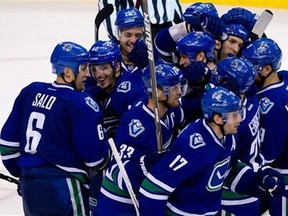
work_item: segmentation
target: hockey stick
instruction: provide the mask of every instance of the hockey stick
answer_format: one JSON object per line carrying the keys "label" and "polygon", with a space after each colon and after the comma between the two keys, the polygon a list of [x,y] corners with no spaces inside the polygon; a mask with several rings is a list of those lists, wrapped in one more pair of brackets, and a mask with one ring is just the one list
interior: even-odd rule
{"label": "hockey stick", "polygon": [[0,178],[12,183],[14,183],[18,186],[20,183],[18,179],[17,181],[17,179],[6,175],[2,173],[0,173]]}
{"label": "hockey stick", "polygon": [[260,16],[258,18],[251,32],[251,40],[254,41],[262,37],[263,35],[265,30],[269,24],[273,17],[273,13],[269,10],[264,10]]}
{"label": "hockey stick", "polygon": [[141,0],[136,0],[135,7],[137,9],[139,9],[140,8]]}
{"label": "hockey stick", "polygon": [[122,173],[124,181],[130,196],[134,206],[136,213],[137,216],[139,216],[139,204],[135,194],[132,187],[131,183],[124,166],[122,162],[116,147],[113,139],[111,138],[109,138],[108,141],[111,149],[121,173]]}
{"label": "hockey stick", "polygon": [[95,38],[95,42],[99,40],[99,28],[102,22],[113,13],[114,9],[112,4],[106,4],[98,13],[95,18],[94,24],[95,23],[94,29],[95,35],[94,34]]}
{"label": "hockey stick", "polygon": [[157,82],[156,78],[154,61],[153,42],[151,27],[151,24],[149,19],[148,10],[148,1],[146,0],[142,0],[143,11],[145,27],[145,33],[146,39],[145,41],[147,45],[148,51],[149,68],[150,72],[152,91],[152,95],[154,102],[154,110],[155,120],[156,132],[157,148],[159,152],[162,152],[163,150],[162,135],[161,130],[161,126],[158,109],[159,111],[157,88]]}

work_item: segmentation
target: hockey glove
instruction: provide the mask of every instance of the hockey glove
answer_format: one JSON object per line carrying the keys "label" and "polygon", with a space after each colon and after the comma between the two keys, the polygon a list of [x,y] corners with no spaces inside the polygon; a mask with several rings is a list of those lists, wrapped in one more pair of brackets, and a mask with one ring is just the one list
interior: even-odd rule
{"label": "hockey glove", "polygon": [[283,195],[285,190],[285,186],[284,179],[281,173],[270,167],[266,166],[259,171],[258,182],[260,191],[261,190],[266,193],[269,193],[271,197],[278,197]]}
{"label": "hockey glove", "polygon": [[147,175],[147,174],[156,163],[169,152],[169,150],[159,153],[155,152],[148,155],[143,155],[140,159],[139,163],[142,171],[145,176]]}
{"label": "hockey glove", "polygon": [[182,70],[184,76],[187,80],[189,84],[198,83],[204,80],[207,75],[208,77],[211,73],[211,72],[204,62],[200,61],[196,62],[191,62],[191,64],[187,66],[187,67]]}
{"label": "hockey glove", "polygon": [[240,24],[244,26],[248,32],[251,32],[253,27],[254,26],[257,19],[257,15],[253,13],[246,9],[239,7],[235,8],[230,9],[227,13],[226,13],[221,16],[223,17],[221,17],[224,22],[228,24],[236,24],[234,23]]}
{"label": "hockey glove", "polygon": [[210,15],[206,14],[200,14],[202,15],[196,14],[192,14],[189,16],[185,17],[186,21],[191,25],[190,30],[191,31],[206,31],[210,33],[213,37],[223,41],[227,39],[228,36],[227,35],[224,31],[224,24],[222,20],[217,16]]}
{"label": "hockey glove", "polygon": [[128,54],[128,58],[134,63],[134,65],[138,67],[138,69],[142,70],[144,67],[148,66],[148,57],[147,46],[143,40],[143,39],[140,38],[135,42],[133,50]]}

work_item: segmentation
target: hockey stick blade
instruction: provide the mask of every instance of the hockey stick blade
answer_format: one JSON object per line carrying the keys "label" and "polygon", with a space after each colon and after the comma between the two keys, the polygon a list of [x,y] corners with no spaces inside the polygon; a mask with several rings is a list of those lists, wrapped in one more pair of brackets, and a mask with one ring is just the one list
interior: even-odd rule
{"label": "hockey stick blade", "polygon": [[98,41],[99,37],[99,28],[102,22],[113,13],[114,9],[112,4],[106,4],[98,13],[95,18],[95,22],[94,20],[95,26],[95,42]]}
{"label": "hockey stick blade", "polygon": [[258,18],[251,32],[251,37],[252,41],[256,40],[262,37],[264,33],[265,30],[269,24],[273,17],[273,13],[269,10],[264,10],[260,16]]}

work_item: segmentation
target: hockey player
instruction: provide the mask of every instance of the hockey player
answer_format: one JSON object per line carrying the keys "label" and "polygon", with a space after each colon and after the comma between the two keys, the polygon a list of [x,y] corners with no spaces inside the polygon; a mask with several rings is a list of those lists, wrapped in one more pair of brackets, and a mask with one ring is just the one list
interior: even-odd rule
{"label": "hockey player", "polygon": [[[256,173],[264,164],[263,156],[260,153],[260,129],[259,131],[260,118],[259,101],[256,94],[247,93],[255,79],[255,72],[253,69],[253,65],[247,59],[235,57],[229,57],[217,63],[217,71],[212,73],[211,82],[215,85],[225,87],[239,96],[243,107],[243,115],[241,123],[238,129],[237,136],[238,134],[237,158],[251,167]],[[260,203],[258,198],[245,195],[241,195],[234,192],[225,187],[225,181],[224,184],[224,188],[222,194],[222,202],[221,200],[222,208],[221,215],[226,215],[230,214],[239,215],[259,215],[259,211]]]}
{"label": "hockey player", "polygon": [[[113,40],[107,41],[98,41],[89,49],[90,57],[89,68],[91,75],[96,81],[97,85],[87,88],[85,91],[91,95],[94,100],[98,103],[104,117],[104,121],[103,124],[107,137],[114,137],[119,124],[119,120],[121,117],[132,105],[140,100],[147,98],[146,90],[142,78],[136,74],[128,72],[122,67],[120,50],[117,44]],[[91,195],[90,199],[91,209],[94,215],[97,215],[96,211],[97,199],[101,184],[102,178],[102,172],[100,174],[93,176],[91,187]]]}
{"label": "hockey player", "polygon": [[[178,0],[172,0],[167,2],[162,0],[156,0],[152,1],[148,1],[149,12],[149,17],[151,21],[151,25],[153,36],[153,38],[160,29],[173,24],[171,23],[178,23],[182,21],[182,8]],[[118,35],[116,26],[114,24],[117,14],[120,10],[132,8],[135,6],[142,4],[141,0],[127,0],[123,1],[115,0],[99,0],[98,7],[99,9],[103,8],[107,4],[111,3],[114,7],[114,12],[106,19],[104,23],[107,31],[110,38],[116,40],[118,39]],[[134,7],[138,9],[139,9],[142,14],[140,6],[140,8]]]}
{"label": "hockey player", "polygon": [[16,99],[12,110],[1,131],[0,148],[3,164],[12,175],[20,178],[24,215],[89,215],[88,169],[92,168],[99,171],[104,167],[108,160],[108,144],[102,126],[102,115],[97,104],[88,94],[76,91],[75,84],[76,76],[86,70],[89,59],[89,53],[84,47],[72,42],[63,42],[56,45],[51,55],[52,71],[56,75],[56,79],[53,83],[34,82],[23,88]]}
{"label": "hockey player", "polygon": [[[236,134],[241,121],[241,111],[240,98],[232,92],[222,87],[216,87],[207,91],[202,98],[202,106],[204,117],[188,125],[180,134],[171,146],[170,151],[165,154],[150,170],[140,187],[139,199],[140,215],[144,216],[149,215],[214,215],[220,210],[221,201],[221,188],[228,169],[238,162],[233,156],[236,147]],[[262,193],[262,189],[274,193],[278,192],[280,180],[275,182],[273,171],[266,172],[254,173],[249,167],[242,164],[241,174],[248,175],[240,185],[232,185],[235,189],[239,189],[244,192],[243,184],[252,191],[256,193]]]}
{"label": "hockey player", "polygon": [[178,63],[179,59],[177,58],[176,45],[177,41],[191,32],[200,31],[209,32],[213,37],[219,39],[224,40],[228,37],[224,32],[224,24],[218,16],[218,13],[214,5],[209,3],[194,3],[187,8],[184,14],[185,21],[168,28],[165,28],[158,32],[155,38],[155,45],[159,53],[161,58],[166,62],[173,63]]}
{"label": "hockey player", "polygon": [[176,49],[179,54],[179,64],[184,76],[188,80],[188,85],[186,95],[181,98],[181,106],[184,112],[185,118],[185,125],[198,118],[202,117],[201,102],[201,98],[204,90],[204,86],[206,85],[210,78],[212,71],[215,67],[214,60],[214,50],[215,42],[213,38],[209,33],[203,32],[192,32],[177,41],[177,45]]}
{"label": "hockey player", "polygon": [[97,85],[86,89],[98,103],[99,104],[104,116],[104,125],[108,137],[114,137],[115,132],[119,122],[119,118],[135,103],[143,98],[147,98],[146,90],[142,78],[135,74],[127,72],[121,63],[121,55],[120,50],[116,43],[111,40],[109,41],[98,41],[89,49],[90,59],[89,69],[92,77],[97,81]]}
{"label": "hockey player", "polygon": [[[148,155],[148,161],[152,164],[155,158],[149,158],[153,153],[157,153],[157,149],[155,127],[154,101],[151,94],[150,70],[145,69],[144,74],[144,78],[147,89],[149,93],[149,97],[148,101],[139,103],[126,112],[122,117],[115,139],[115,142],[121,157],[135,193],[138,194],[139,187],[144,177],[143,171],[140,167],[139,162],[143,156]],[[159,107],[159,115],[161,127],[163,145],[163,149],[167,149],[171,143],[173,136],[173,128],[183,121],[183,114],[179,113],[172,113],[168,110],[179,106],[179,98],[182,94],[181,85],[183,77],[182,73],[178,68],[163,64],[158,64],[155,69],[157,83],[157,87]],[[111,216],[118,215],[135,215],[135,210],[128,192],[122,178],[122,174],[114,160],[112,161],[107,171],[103,181],[98,203],[99,211],[99,215]]]}
{"label": "hockey player", "polygon": [[119,39],[120,48],[122,57],[122,67],[131,72],[132,73],[138,73],[141,77],[143,72],[139,71],[148,65],[148,59],[147,46],[143,40],[144,36],[144,18],[140,11],[134,8],[129,9],[123,9],[118,12],[115,24],[117,28]]}
{"label": "hockey player", "polygon": [[[288,105],[287,81],[278,76],[277,72],[280,68],[282,59],[282,52],[279,46],[274,40],[267,38],[261,38],[250,44],[243,52],[243,56],[252,62],[257,73],[255,82],[260,88],[257,94],[260,101],[260,123],[261,145],[261,153],[263,154],[266,164],[276,169],[283,174],[287,185],[287,171],[288,167],[287,162],[288,147],[287,143],[288,135],[288,122],[287,103]],[[261,198],[262,211],[264,212],[268,207],[270,215],[285,215],[287,207],[287,186],[285,197],[272,198],[268,196]]]}
{"label": "hockey player", "polygon": [[228,36],[227,40],[221,42],[221,43],[216,51],[216,57],[215,62],[218,63],[219,61],[232,56],[236,56],[240,57],[242,49],[243,49],[248,41],[248,37],[249,35],[247,31],[242,25],[238,24],[227,24],[225,27],[225,32]]}

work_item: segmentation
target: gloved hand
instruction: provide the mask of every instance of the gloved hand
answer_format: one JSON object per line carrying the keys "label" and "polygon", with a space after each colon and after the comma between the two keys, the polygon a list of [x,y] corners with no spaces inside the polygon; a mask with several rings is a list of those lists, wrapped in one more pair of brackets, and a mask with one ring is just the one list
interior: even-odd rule
{"label": "gloved hand", "polygon": [[249,33],[250,33],[257,19],[257,15],[246,9],[240,7],[236,7],[231,9],[226,13],[221,16],[221,18],[224,22],[228,24],[235,23],[243,25]]}
{"label": "gloved hand", "polygon": [[210,76],[211,74],[211,72],[209,68],[207,67],[205,63],[201,61],[196,61],[198,62],[190,62],[192,63],[185,68],[183,69],[182,70],[184,76],[187,80],[189,84],[198,83],[202,81],[207,77],[205,76]]}
{"label": "gloved hand", "polygon": [[272,197],[276,197],[284,195],[285,187],[284,179],[281,173],[270,167],[266,166],[259,171],[258,182],[260,191],[261,190],[265,193],[269,193]]}
{"label": "gloved hand", "polygon": [[226,40],[228,36],[227,35],[224,31],[224,22],[218,17],[219,16],[209,15],[205,13],[200,15],[198,14],[189,14],[189,16],[185,17],[185,20],[191,25],[190,27],[190,31],[202,31],[209,32],[214,37],[221,40]]}
{"label": "gloved hand", "polygon": [[134,45],[134,47],[132,51],[128,54],[128,57],[140,70],[147,66],[148,66],[149,62],[148,61],[148,57],[147,46],[143,40],[144,39],[138,38],[140,39],[137,39]]}
{"label": "gloved hand", "polygon": [[147,155],[143,155],[140,159],[139,163],[142,171],[145,176],[147,175],[147,174],[155,164],[159,160],[166,155],[169,151],[170,150],[165,150],[160,153],[156,152]]}

